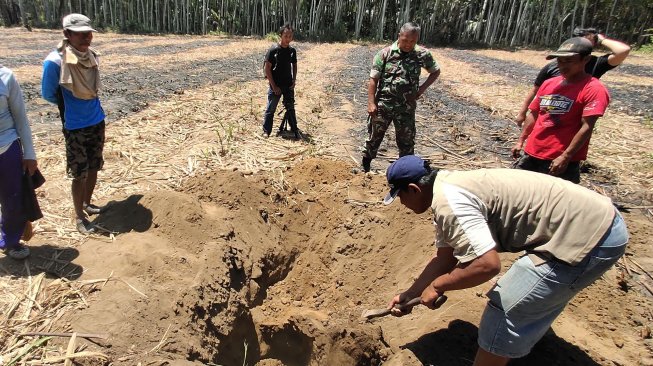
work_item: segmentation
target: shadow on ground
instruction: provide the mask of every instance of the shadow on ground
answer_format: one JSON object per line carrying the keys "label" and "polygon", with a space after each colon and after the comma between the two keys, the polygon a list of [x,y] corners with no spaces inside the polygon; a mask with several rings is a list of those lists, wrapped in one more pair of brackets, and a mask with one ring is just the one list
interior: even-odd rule
{"label": "shadow on ground", "polygon": [[[411,351],[425,365],[471,366],[476,355],[478,327],[468,322],[460,320],[454,320],[449,324],[448,328],[424,335],[415,341],[407,344],[402,347]],[[557,365],[598,366],[600,365],[589,357],[586,353],[576,346],[557,336],[551,329],[536,345],[528,356],[514,360],[509,364],[513,366],[550,366]]]}
{"label": "shadow on ground", "polygon": [[79,256],[78,250],[74,248],[64,247],[59,247],[46,244],[40,245],[36,243],[29,243],[31,255],[27,258],[23,260],[16,260],[6,256],[0,258],[0,276],[27,277],[45,273],[52,278],[64,278],[69,280],[73,280],[79,278],[83,272],[83,267],[72,262]]}
{"label": "shadow on ground", "polygon": [[121,201],[110,201],[106,206],[104,212],[100,214],[93,220],[93,224],[98,225],[102,228],[114,233],[127,233],[132,231],[143,232],[149,230],[152,225],[152,211],[139,203],[144,195],[133,195]]}

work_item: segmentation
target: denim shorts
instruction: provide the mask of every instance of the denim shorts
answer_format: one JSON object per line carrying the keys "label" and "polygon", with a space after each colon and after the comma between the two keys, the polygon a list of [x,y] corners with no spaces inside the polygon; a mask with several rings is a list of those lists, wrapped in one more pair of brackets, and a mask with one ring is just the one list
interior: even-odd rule
{"label": "denim shorts", "polygon": [[497,284],[488,294],[489,300],[483,314],[479,328],[478,344],[484,350],[496,355],[511,358],[525,357],[547,331],[558,315],[562,312],[566,305],[576,294],[599,278],[624,254],[628,237],[627,228],[620,214],[616,212],[611,227],[594,249],[578,264],[574,266],[553,259],[536,267],[527,255],[523,256],[512,265],[505,275],[498,280]]}

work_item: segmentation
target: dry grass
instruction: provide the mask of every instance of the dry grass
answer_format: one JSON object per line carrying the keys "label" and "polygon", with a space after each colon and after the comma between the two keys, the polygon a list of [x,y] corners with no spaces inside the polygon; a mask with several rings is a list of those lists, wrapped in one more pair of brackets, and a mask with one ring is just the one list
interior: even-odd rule
{"label": "dry grass", "polygon": [[[18,287],[15,283],[3,289],[2,294],[7,301],[0,316],[0,332],[2,348],[2,358],[6,365],[21,364],[42,364],[64,362],[69,358],[84,358],[88,357],[106,359],[105,355],[95,352],[82,352],[84,347],[76,348],[73,341],[64,355],[58,347],[47,345],[52,336],[45,335],[27,335],[22,333],[30,332],[47,334],[58,328],[62,331],[68,331],[61,328],[60,319],[67,313],[87,304],[87,296],[106,280],[84,281],[69,281],[62,279],[51,281],[45,280],[45,273],[34,276],[27,275],[24,286]],[[16,292],[18,288],[22,288],[22,292]]]}
{"label": "dry grass", "polygon": [[[189,177],[210,169],[238,169],[249,173],[265,170],[282,170],[298,160],[315,155],[342,155],[328,134],[323,134],[321,124],[324,117],[336,113],[327,109],[329,75],[343,66],[333,49],[348,49],[349,45],[315,45],[299,55],[305,70],[302,76],[306,83],[298,83],[297,92],[299,125],[306,139],[302,141],[274,138],[264,139],[260,135],[267,83],[262,77],[248,82],[232,81],[187,91],[163,101],[150,104],[147,109],[108,125],[105,149],[105,169],[100,172],[98,185],[94,196],[99,203],[114,197],[160,189],[176,189]],[[84,352],[71,341],[66,349],[52,345],[50,336],[20,337],[21,332],[75,332],[63,326],[60,320],[73,309],[86,306],[90,292],[100,290],[103,280],[87,281],[47,280],[42,273],[0,281],[2,288],[0,331],[3,340],[0,353],[5,363],[17,358],[26,363],[69,363],[72,357],[107,358],[101,354]],[[59,131],[33,131],[41,169],[48,178],[48,190],[38,193],[45,217],[35,223],[34,228],[38,240],[56,243],[60,246],[80,246],[86,238],[76,232],[70,218],[72,204],[68,196],[69,181],[64,177],[65,163],[63,138]],[[181,58],[185,61],[233,56],[242,51],[242,45],[235,41],[212,56],[205,47],[181,54],[161,55],[166,60]],[[106,62],[107,70],[114,70],[134,57],[123,57]],[[262,53],[269,42],[249,41],[248,52],[254,48]],[[29,274],[28,261],[24,266]],[[153,66],[164,64],[157,61]]]}

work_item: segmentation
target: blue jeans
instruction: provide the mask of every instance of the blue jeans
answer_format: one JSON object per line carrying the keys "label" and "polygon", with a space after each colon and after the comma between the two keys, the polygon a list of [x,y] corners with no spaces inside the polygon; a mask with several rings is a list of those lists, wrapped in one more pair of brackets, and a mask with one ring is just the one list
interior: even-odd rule
{"label": "blue jeans", "polygon": [[558,315],[562,312],[566,305],[577,293],[597,280],[624,254],[628,237],[626,226],[620,214],[617,211],[611,227],[598,244],[580,263],[574,266],[554,259],[536,267],[528,256],[524,256],[514,263],[493,289],[488,293],[489,300],[480,322],[478,343],[481,348],[493,354],[510,358],[525,357],[547,331]]}
{"label": "blue jeans", "polygon": [[288,122],[293,132],[297,132],[297,127],[294,103],[294,88],[286,87],[281,87],[282,95],[275,95],[270,87],[268,91],[268,101],[264,117],[263,131],[268,135],[272,132],[274,114],[281,98],[283,95],[283,102],[288,118]]}
{"label": "blue jeans", "polygon": [[7,151],[0,155],[0,204],[1,208],[0,221],[0,249],[7,249],[17,247],[27,222],[23,202],[23,193],[22,178],[23,174],[22,161],[22,150],[19,140],[15,140]]}

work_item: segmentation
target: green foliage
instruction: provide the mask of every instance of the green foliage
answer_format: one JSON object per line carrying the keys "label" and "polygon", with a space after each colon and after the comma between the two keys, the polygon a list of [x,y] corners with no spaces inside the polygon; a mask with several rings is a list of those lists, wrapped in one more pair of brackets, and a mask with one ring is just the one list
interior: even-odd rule
{"label": "green foliage", "polygon": [[[93,15],[94,24],[100,28],[109,26],[115,32],[144,33],[156,32],[197,34],[218,31],[236,35],[265,35],[266,39],[276,42],[278,37],[274,32],[287,20],[295,26],[295,40],[338,42],[352,40],[358,27],[361,31],[354,36],[359,40],[394,39],[402,23],[409,19],[422,25],[422,42],[433,45],[476,44],[487,46],[557,46],[560,40],[567,38],[573,28],[584,21],[585,25],[609,30],[610,37],[641,47],[643,52],[653,52],[650,39],[641,36],[651,32],[653,14],[653,0],[560,0],[556,1],[544,0],[452,0],[448,1],[422,0],[345,1],[265,0],[177,1],[168,0],[142,1],[111,0],[105,1],[21,0],[23,8],[32,13],[34,26],[59,28],[62,16],[69,12],[75,12]],[[16,0],[0,0],[0,23],[10,27],[20,24],[20,13]]]}
{"label": "green foliage", "polygon": [[229,33],[223,31],[217,30],[219,31],[209,31],[208,34],[214,36],[229,36]]}
{"label": "green foliage", "polygon": [[642,125],[648,128],[653,129],[653,119],[649,116],[645,116],[642,120]]}
{"label": "green foliage", "polygon": [[120,30],[124,33],[146,33],[150,31],[145,25],[139,23],[135,20],[127,20],[125,25],[120,26]]}
{"label": "green foliage", "polygon": [[648,43],[642,45],[638,50],[638,52],[648,53],[649,54],[653,54],[653,28],[652,28],[644,30],[646,31],[643,32],[648,35]]}
{"label": "green foliage", "polygon": [[280,41],[280,37],[278,33],[276,32],[270,32],[264,36],[264,39],[273,42],[278,42]]}
{"label": "green foliage", "polygon": [[648,42],[650,43],[643,45],[640,49],[639,47],[638,52],[646,53],[649,54],[653,54],[653,42]]}

